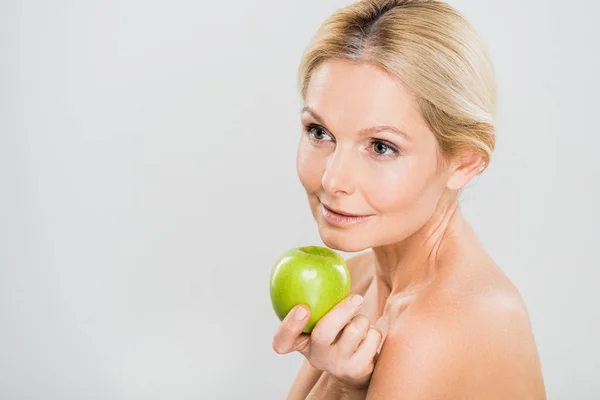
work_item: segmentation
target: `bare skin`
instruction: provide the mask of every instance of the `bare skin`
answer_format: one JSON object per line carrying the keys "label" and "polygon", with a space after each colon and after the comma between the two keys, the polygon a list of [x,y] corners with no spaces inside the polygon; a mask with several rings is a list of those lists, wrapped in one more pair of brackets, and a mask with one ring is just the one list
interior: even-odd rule
{"label": "bare skin", "polygon": [[[483,160],[477,152],[467,150],[443,168],[439,168],[436,138],[423,120],[413,96],[398,80],[373,65],[328,61],[315,70],[309,86],[302,115],[302,123],[305,127],[298,149],[297,168],[322,240],[331,248],[349,252],[370,250],[347,261],[352,275],[352,292],[365,298],[361,306],[353,308],[348,300],[341,302],[320,321],[311,335],[300,334],[305,322],[286,318],[274,338],[274,349],[281,354],[297,350],[307,358],[289,393],[288,399],[405,399],[546,399],[540,363],[526,307],[517,289],[486,252],[460,211],[458,193],[478,172]],[[340,224],[328,219],[323,205],[337,210],[367,217],[358,223]],[[344,356],[339,347],[356,348],[355,357]],[[404,134],[395,133],[389,128],[365,131],[375,126],[395,127]],[[381,336],[372,334],[374,324]],[[380,352],[374,352],[375,344],[380,344]],[[361,371],[357,375],[346,371]]]}
{"label": "bare skin", "polygon": [[[347,260],[353,281],[351,292],[363,295],[364,303],[360,311],[372,324],[380,327],[386,336],[399,332],[397,336],[407,343],[411,343],[415,337],[426,334],[418,324],[425,325],[422,321],[429,320],[444,326],[443,320],[463,338],[463,343],[469,343],[472,348],[485,348],[485,338],[478,335],[491,327],[504,330],[506,336],[502,346],[487,352],[487,357],[475,358],[463,366],[470,379],[461,381],[461,388],[437,387],[438,392],[414,392],[424,396],[415,398],[446,398],[449,389],[474,394],[462,398],[477,398],[472,388],[479,386],[486,399],[546,399],[539,357],[532,333],[527,309],[517,289],[503,272],[489,257],[478,242],[470,226],[458,213],[454,217],[456,225],[460,225],[461,233],[447,240],[440,251],[439,273],[429,284],[413,291],[392,292],[377,275],[379,271],[375,252],[370,251]],[[306,359],[289,393],[288,399],[305,399],[318,382],[327,383],[327,373],[314,368]],[[395,377],[387,375],[384,363],[398,363],[399,352],[389,354],[385,343],[371,380],[379,385],[378,392],[370,392],[370,398],[397,398],[383,396],[385,382]],[[504,315],[509,325],[494,323],[493,319],[498,315]],[[393,393],[402,393],[411,399],[407,391],[400,392],[401,388],[390,388]],[[462,360],[450,360],[449,365],[460,365]],[[455,352],[452,356],[464,358],[464,352]],[[417,353],[408,357],[420,357]]]}

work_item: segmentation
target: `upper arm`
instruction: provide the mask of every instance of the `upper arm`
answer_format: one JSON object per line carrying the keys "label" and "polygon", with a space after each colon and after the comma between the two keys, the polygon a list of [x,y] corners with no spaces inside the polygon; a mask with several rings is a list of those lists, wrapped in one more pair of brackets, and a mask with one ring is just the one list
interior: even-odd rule
{"label": "upper arm", "polygon": [[438,314],[411,321],[401,328],[389,333],[383,346],[370,383],[367,399],[387,399],[397,398],[437,400],[450,398],[471,399],[545,399],[544,389],[531,348],[523,343],[529,335],[529,323],[522,313],[510,307],[485,307],[467,312],[442,315]]}
{"label": "upper arm", "polygon": [[464,344],[455,342],[455,338],[444,337],[435,330],[439,329],[430,325],[431,331],[415,329],[405,330],[400,333],[389,333],[383,346],[370,382],[367,399],[383,399],[402,398],[418,400],[423,399],[434,400],[448,398],[458,398],[457,394],[462,390],[459,377],[464,374],[466,367],[463,358],[459,357],[460,349]]}

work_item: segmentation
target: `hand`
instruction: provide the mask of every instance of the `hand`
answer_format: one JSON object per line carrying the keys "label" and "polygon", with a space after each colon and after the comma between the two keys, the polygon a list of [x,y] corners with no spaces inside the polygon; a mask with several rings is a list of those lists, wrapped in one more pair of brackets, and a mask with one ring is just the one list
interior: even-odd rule
{"label": "hand", "polygon": [[377,355],[383,340],[382,332],[376,327],[371,325],[369,320],[365,315],[356,315],[362,305],[362,295],[352,295],[343,300],[318,321],[310,334],[301,332],[307,323],[310,311],[306,305],[298,305],[289,312],[274,335],[273,348],[279,355],[297,351],[304,355],[314,368],[327,372],[343,384],[351,388],[363,389],[368,386],[374,367]]}

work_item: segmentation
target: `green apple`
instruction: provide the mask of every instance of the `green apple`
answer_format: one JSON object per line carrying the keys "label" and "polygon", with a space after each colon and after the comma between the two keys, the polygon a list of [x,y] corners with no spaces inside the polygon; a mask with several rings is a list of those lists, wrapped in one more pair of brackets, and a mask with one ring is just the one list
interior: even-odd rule
{"label": "green apple", "polygon": [[343,299],[349,295],[351,284],[351,276],[345,261],[342,256],[330,249],[318,246],[304,246],[287,251],[277,260],[270,274],[270,295],[273,308],[279,319],[283,320],[290,311],[298,304],[305,304],[311,309],[311,316],[303,331],[309,334],[317,322]]}

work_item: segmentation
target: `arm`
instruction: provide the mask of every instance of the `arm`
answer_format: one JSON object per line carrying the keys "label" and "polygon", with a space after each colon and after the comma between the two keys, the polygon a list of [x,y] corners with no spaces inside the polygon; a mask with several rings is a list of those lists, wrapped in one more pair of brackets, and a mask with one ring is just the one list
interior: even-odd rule
{"label": "arm", "polygon": [[[324,372],[312,366],[309,361],[305,359],[295,380],[287,396],[286,400],[305,400],[318,381],[320,386],[310,395],[323,396],[318,394],[323,390],[329,390],[333,389],[329,383],[329,378],[319,381]],[[366,288],[372,277],[372,272],[368,267],[371,255],[367,253],[352,257],[346,261],[351,275],[351,293],[357,293],[364,294]],[[365,399],[364,394],[360,399]],[[315,397],[320,399],[325,397]]]}
{"label": "arm", "polygon": [[312,389],[319,380],[323,371],[316,369],[305,359],[302,364],[301,368],[287,396],[287,400],[305,400]]}
{"label": "arm", "polygon": [[459,312],[448,309],[421,314],[418,319],[408,320],[398,329],[389,333],[374,371],[366,398],[370,400],[385,399],[438,400],[450,398],[454,399],[519,400],[541,400],[546,398],[543,382],[537,362],[528,318],[518,309],[510,305],[510,301],[501,301],[493,305],[489,304],[463,309]]}
{"label": "arm", "polygon": [[310,392],[306,398],[306,400],[366,400],[367,388],[363,389],[358,389],[348,388],[328,373],[324,373]]}

